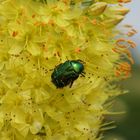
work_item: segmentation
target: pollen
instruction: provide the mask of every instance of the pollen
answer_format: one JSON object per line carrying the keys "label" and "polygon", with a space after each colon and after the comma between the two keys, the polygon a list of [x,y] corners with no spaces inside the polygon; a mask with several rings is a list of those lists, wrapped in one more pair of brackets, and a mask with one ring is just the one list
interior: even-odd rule
{"label": "pollen", "polygon": [[15,30],[12,34],[13,37],[16,37],[18,34],[17,30],[16,32]]}
{"label": "pollen", "polygon": [[77,53],[81,52],[81,48],[76,48],[75,51]]}
{"label": "pollen", "polygon": [[118,0],[118,2],[123,3],[127,3],[132,1],[130,0]]}

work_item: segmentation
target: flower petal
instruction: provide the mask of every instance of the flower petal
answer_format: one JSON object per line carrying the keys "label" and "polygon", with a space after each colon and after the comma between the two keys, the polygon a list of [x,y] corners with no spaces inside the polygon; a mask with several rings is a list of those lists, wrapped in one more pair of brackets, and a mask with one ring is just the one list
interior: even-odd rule
{"label": "flower petal", "polygon": [[12,123],[12,126],[17,129],[20,134],[25,137],[26,137],[29,131],[29,124],[23,123],[24,124],[20,123]]}
{"label": "flower petal", "polygon": [[32,134],[36,134],[37,133],[41,130],[42,126],[42,123],[41,123],[37,121],[33,122],[34,123],[30,126],[30,130]]}
{"label": "flower petal", "polygon": [[38,44],[30,42],[27,46],[26,50],[27,48],[27,52],[28,51],[34,56],[40,55],[41,53],[41,49]]}
{"label": "flower petal", "polygon": [[20,53],[23,49],[24,43],[23,42],[19,42],[15,41],[13,45],[11,45],[11,47],[8,53],[10,54],[14,54],[15,55]]}

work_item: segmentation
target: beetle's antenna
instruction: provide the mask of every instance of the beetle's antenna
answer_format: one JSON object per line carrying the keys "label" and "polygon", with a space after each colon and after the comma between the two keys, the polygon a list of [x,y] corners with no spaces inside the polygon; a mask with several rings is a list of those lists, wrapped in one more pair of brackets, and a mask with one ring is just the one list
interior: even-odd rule
{"label": "beetle's antenna", "polygon": [[76,60],[85,64],[86,63],[82,60],[78,59]]}

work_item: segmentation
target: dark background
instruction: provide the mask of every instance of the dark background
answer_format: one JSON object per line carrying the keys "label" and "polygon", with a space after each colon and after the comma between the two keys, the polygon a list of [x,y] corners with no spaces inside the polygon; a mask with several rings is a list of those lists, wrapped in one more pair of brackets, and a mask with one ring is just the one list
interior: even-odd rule
{"label": "dark background", "polygon": [[130,91],[126,94],[122,95],[119,97],[117,99],[114,104],[114,110],[122,111],[124,110],[127,112],[124,114],[116,115],[112,115],[112,116],[107,118],[110,120],[115,120],[116,122],[115,121],[116,128],[110,130],[105,133],[106,137],[104,140],[140,140],[140,66],[139,64],[135,64],[132,68],[132,77],[127,80],[123,83],[122,84],[124,88],[124,89],[128,89]]}

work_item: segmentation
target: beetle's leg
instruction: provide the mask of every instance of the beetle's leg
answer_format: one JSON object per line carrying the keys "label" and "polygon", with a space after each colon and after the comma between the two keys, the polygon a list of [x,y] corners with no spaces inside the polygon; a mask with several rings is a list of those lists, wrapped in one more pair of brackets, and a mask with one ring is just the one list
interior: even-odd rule
{"label": "beetle's leg", "polygon": [[[70,80],[70,86],[69,87],[71,88],[73,84],[73,82],[80,76],[78,74]],[[74,73],[75,75],[75,72]]]}
{"label": "beetle's leg", "polygon": [[75,81],[71,80],[69,88],[71,88],[73,84],[73,82]]}
{"label": "beetle's leg", "polygon": [[82,77],[85,77],[85,75],[81,73]]}
{"label": "beetle's leg", "polygon": [[61,79],[60,81],[62,82],[63,86],[65,86],[65,84]]}
{"label": "beetle's leg", "polygon": [[55,80],[57,84],[56,87],[57,88],[59,88],[58,84],[59,86],[58,81],[59,80]]}
{"label": "beetle's leg", "polygon": [[83,71],[82,73],[86,74],[87,73]]}
{"label": "beetle's leg", "polygon": [[63,88],[64,87],[64,83],[61,81],[63,85],[60,84],[57,79],[55,79],[56,85],[55,83],[57,89],[58,88]]}

